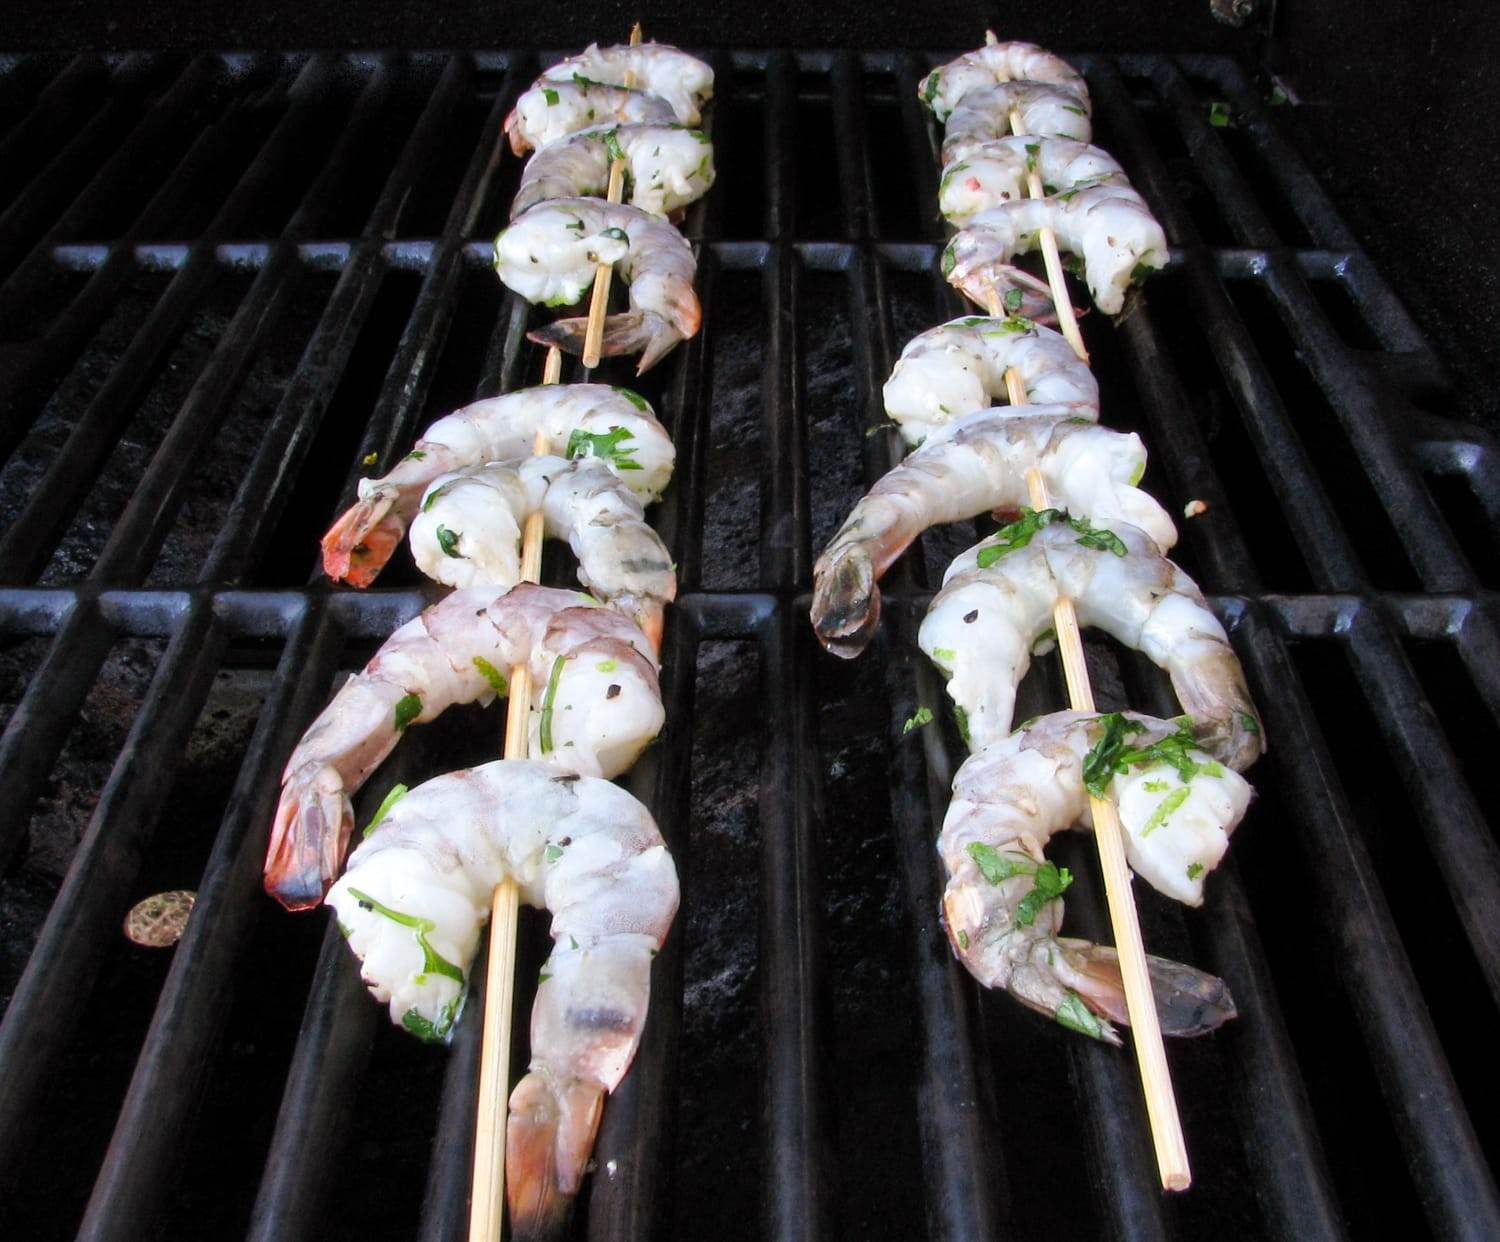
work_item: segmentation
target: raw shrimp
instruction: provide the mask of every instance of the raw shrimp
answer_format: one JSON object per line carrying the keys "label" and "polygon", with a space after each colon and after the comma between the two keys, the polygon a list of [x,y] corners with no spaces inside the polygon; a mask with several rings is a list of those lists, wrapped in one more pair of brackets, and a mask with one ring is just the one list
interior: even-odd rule
{"label": "raw shrimp", "polygon": [[445,1040],[458,1016],[495,885],[512,879],[526,902],[550,912],[553,949],[541,972],[532,1012],[530,1068],[511,1095],[507,1142],[507,1185],[512,1224],[517,1237],[547,1236],[564,1219],[586,1169],[605,1095],[617,1088],[633,1059],[647,1014],[651,960],[666,938],[679,902],[676,868],[648,811],[626,791],[602,779],[566,775],[543,763],[503,760],[436,778],[400,796],[350,858],[348,870],[327,895],[373,996],[389,1004],[391,1019],[425,1040]]}
{"label": "raw shrimp", "polygon": [[628,389],[599,384],[536,386],[480,401],[452,413],[432,424],[405,457],[384,476],[360,480],[357,502],[341,515],[322,540],[324,570],[330,578],[368,587],[386,563],[416,513],[425,490],[437,477],[472,465],[529,456],[538,430],[544,435],[544,452],[563,455],[571,445],[614,440],[610,461],[645,504],[658,499],[670,479],[676,455],[671,440],[645,399]]}
{"label": "raw shrimp", "polygon": [[544,71],[543,79],[552,82],[585,80],[591,85],[604,83],[621,84],[628,79],[638,88],[668,102],[680,123],[695,126],[701,118],[701,108],[713,95],[714,73],[707,64],[673,46],[652,42],[604,47],[592,44],[581,53],[562,60]]}
{"label": "raw shrimp", "polygon": [[1031,404],[1066,406],[1071,414],[1097,422],[1099,409],[1098,386],[1091,371],[1060,334],[1019,316],[1005,318],[964,317],[918,334],[905,346],[883,390],[885,409],[909,444],[920,444],[940,427],[959,417],[1008,399],[1004,372],[1014,366]]}
{"label": "raw shrimp", "polygon": [[[610,262],[629,285],[630,313],[609,315],[604,329],[603,354],[610,355],[643,351],[637,373],[645,372],[681,341],[697,333],[702,317],[693,285],[696,263],[691,247],[672,225],[635,207],[586,198],[543,201],[531,208],[494,239],[494,263],[502,282],[530,301],[554,306],[575,304],[592,288],[598,264]],[[587,319],[560,320],[528,335],[535,341],[581,354]]]}
{"label": "raw shrimp", "polygon": [[[1117,1044],[1112,1022],[1129,1022],[1115,951],[1085,941],[1059,938],[1069,873],[1046,861],[1043,850],[1055,832],[1091,824],[1086,779],[1118,805],[1129,866],[1163,893],[1187,904],[1201,905],[1204,874],[1219,863],[1254,794],[1246,780],[1201,752],[1177,724],[1142,715],[1062,712],[1042,717],[967,759],[956,775],[938,846],[948,877],[943,900],[944,922],[956,955],[984,986],[1006,989],[1019,1000],[1075,1031]],[[1164,1035],[1200,1035],[1236,1015],[1224,982],[1184,965],[1148,956],[1148,966]]]}
{"label": "raw shrimp", "polygon": [[527,162],[511,210],[512,220],[541,201],[588,196],[605,197],[613,158],[625,159],[627,167],[627,203],[659,217],[680,209],[702,196],[714,184],[713,143],[702,131],[673,123],[623,125],[585,130],[548,145]]}
{"label": "raw shrimp", "polygon": [[1051,52],[1026,42],[989,42],[983,47],[963,55],[931,71],[918,86],[918,95],[940,122],[945,122],[961,102],[972,93],[992,86],[1013,83],[1045,83],[1058,88],[1077,98],[1086,111],[1089,106],[1089,95],[1085,79],[1065,61]]}
{"label": "raw shrimp", "polygon": [[1264,732],[1236,655],[1195,583],[1141,531],[1122,522],[1093,524],[1053,509],[1027,515],[959,555],[946,571],[943,588],[932,601],[919,632],[919,645],[949,678],[947,687],[971,747],[977,751],[1010,733],[1016,690],[1041,642],[1051,648],[1052,609],[1061,596],[1073,600],[1080,625],[1099,627],[1127,646],[1143,652],[1169,675],[1184,712],[1192,718],[1196,743],[1233,769],[1244,770],[1264,751]]}
{"label": "raw shrimp", "polygon": [[1028,197],[1027,175],[1034,170],[1039,176],[1046,194],[1067,198],[1091,186],[1129,184],[1120,166],[1110,154],[1097,147],[1070,139],[1027,135],[1005,137],[975,146],[944,168],[939,189],[940,210],[948,221],[961,226],[975,213]]}
{"label": "raw shrimp", "polygon": [[578,131],[608,123],[671,123],[679,120],[669,102],[645,91],[579,79],[567,80],[546,79],[539,81],[521,95],[503,124],[513,152],[519,156],[534,148],[541,149]]}
{"label": "raw shrimp", "polygon": [[428,488],[410,531],[411,550],[420,569],[437,581],[460,588],[483,585],[505,587],[519,582],[523,527],[530,513],[542,511],[547,536],[567,540],[578,560],[580,581],[586,588],[633,619],[659,649],[664,605],[675,597],[676,581],[670,554],[655,531],[645,522],[642,504],[604,457],[588,456],[572,460],[543,455],[514,464],[496,462],[441,476]]}
{"label": "raw shrimp", "polygon": [[967,94],[948,119],[941,151],[941,161],[944,167],[966,158],[979,146],[1011,134],[1011,112],[1018,111],[1027,134],[1071,139],[1086,143],[1090,141],[1092,133],[1086,102],[1077,96],[1056,87],[1037,83],[1014,82],[975,90]]}
{"label": "raw shrimp", "polygon": [[1085,278],[1097,307],[1106,314],[1117,314],[1122,309],[1126,289],[1167,264],[1169,250],[1165,234],[1140,195],[1126,184],[1096,185],[1053,197],[1012,202],[975,214],[949,243],[940,263],[947,280],[982,306],[999,291],[991,270],[996,265],[1002,268],[1001,283],[1008,278],[1009,260],[1038,246],[1041,229],[1052,227],[1061,248],[1082,258]]}
{"label": "raw shrimp", "polygon": [[1143,529],[1164,549],[1176,542],[1176,530],[1169,516],[1152,497],[1135,486],[1144,473],[1147,452],[1138,436],[1109,430],[1072,415],[1066,407],[1035,407],[1022,416],[1003,408],[982,410],[947,424],[874,485],[853,511],[815,563],[811,619],[820,641],[832,653],[849,659],[859,654],[873,635],[881,613],[878,579],[915,538],[930,526],[968,519],[992,510],[1018,509],[1028,503],[1025,471],[1037,465],[1055,501],[1071,512],[1104,521],[1123,520]]}
{"label": "raw shrimp", "polygon": [[521,584],[507,592],[489,586],[456,592],[395,631],[361,673],[348,680],[305,733],[287,763],[265,869],[266,889],[291,910],[316,904],[337,875],[353,824],[351,796],[392,750],[409,724],[428,722],[456,703],[487,702],[507,691],[506,677],[512,665],[529,664],[532,683],[528,752],[560,772],[611,777],[625,770],[658,732],[664,720],[654,650],[640,630],[623,615],[577,592]]}

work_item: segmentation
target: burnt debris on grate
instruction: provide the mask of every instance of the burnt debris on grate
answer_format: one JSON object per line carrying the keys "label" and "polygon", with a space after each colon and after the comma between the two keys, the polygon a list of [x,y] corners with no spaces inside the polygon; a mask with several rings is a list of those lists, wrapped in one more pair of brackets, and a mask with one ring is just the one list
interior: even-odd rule
{"label": "burnt debris on grate", "polygon": [[[1083,56],[1102,134],[1163,221],[1177,254],[1133,316],[1085,327],[1118,425],[1143,432],[1158,494],[1208,502],[1178,551],[1216,600],[1275,736],[1255,809],[1200,913],[1139,894],[1148,942],[1229,980],[1241,1021],[1172,1055],[1198,1182],[1182,1200],[1158,1196],[1131,1064],[982,995],[951,959],[938,928],[935,835],[960,746],[939,727],[900,739],[904,719],[942,695],[911,642],[933,575],[972,531],[933,532],[895,571],[875,659],[848,665],[818,656],[804,618],[812,548],[897,452],[878,395],[901,341],[956,308],[938,277],[933,140],[914,88],[938,55],[738,52],[716,56],[721,187],[691,215],[707,329],[644,385],[679,447],[678,478],[654,518],[681,566],[663,657],[668,731],[629,780],[663,827],[684,875],[684,915],[660,960],[638,1063],[609,1106],[575,1233],[592,1237],[988,1237],[1044,1226],[1059,1236],[1360,1236],[1382,1229],[1472,1238],[1500,1235],[1485,1043],[1500,999],[1500,876],[1486,763],[1500,720],[1497,457],[1492,442],[1451,419],[1441,366],[1233,62],[1208,57]],[[524,306],[492,280],[487,255],[517,173],[497,152],[500,120],[539,59],[503,51],[472,56],[298,54],[17,56],[0,65],[0,409],[0,689],[5,1017],[0,1024],[0,1170],[9,1218],[44,1236],[452,1237],[465,1213],[479,1003],[447,1053],[423,1048],[386,1025],[323,917],[287,918],[262,898],[258,871],[281,762],[335,683],[428,598],[409,571],[364,594],[325,588],[314,572],[316,539],[373,452],[384,458],[445,409],[535,375]],[[500,724],[477,711],[452,713],[397,753],[392,780],[489,757]],[[119,921],[142,895],[176,887],[199,893],[185,938],[163,953],[125,942]],[[1161,676],[1090,642],[1101,685],[1162,708]],[[1073,911],[1085,933],[1104,918],[1081,853]],[[1039,709],[1062,701],[1053,674],[1039,668],[1023,691]],[[1232,125],[1209,125],[1212,99],[1231,102]],[[523,925],[521,978],[539,935]]]}

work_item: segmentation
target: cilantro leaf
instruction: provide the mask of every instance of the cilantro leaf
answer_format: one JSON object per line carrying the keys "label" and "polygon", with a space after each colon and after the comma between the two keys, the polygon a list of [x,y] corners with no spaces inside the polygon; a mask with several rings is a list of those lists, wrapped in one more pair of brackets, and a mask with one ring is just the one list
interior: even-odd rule
{"label": "cilantro leaf", "polygon": [[1024,294],[1020,288],[1012,288],[1007,290],[1003,298],[1003,307],[1010,315],[1016,315],[1021,309],[1024,303]]}
{"label": "cilantro leaf", "polygon": [[599,457],[608,461],[617,469],[640,469],[644,468],[634,458],[635,447],[620,448],[622,441],[634,439],[633,434],[628,428],[614,427],[607,433],[591,433],[579,428],[571,433],[565,451],[565,456],[570,459],[588,456]]}
{"label": "cilantro leaf", "polygon": [[395,731],[401,733],[422,712],[422,702],[419,696],[413,693],[408,693],[396,702],[394,711]]}
{"label": "cilantro leaf", "polygon": [[392,787],[377,809],[369,824],[363,830],[363,836],[368,837],[384,819],[392,808],[408,791],[408,785],[398,783]]}
{"label": "cilantro leaf", "polygon": [[462,534],[439,524],[436,529],[436,537],[441,550],[445,556],[461,560],[461,555],[457,548]]}
{"label": "cilantro leaf", "polygon": [[551,728],[553,717],[553,705],[566,657],[559,655],[554,661],[543,698],[540,719],[539,736],[540,750],[544,754],[550,753],[553,748]]}
{"label": "cilantro leaf", "polygon": [[1063,511],[1053,508],[1038,511],[1023,506],[1021,518],[1003,527],[987,540],[975,557],[978,568],[983,569],[991,567],[1006,554],[1030,543],[1040,529],[1065,516]]}
{"label": "cilantro leaf", "polygon": [[1232,114],[1228,103],[1220,100],[1210,101],[1209,110],[1209,124],[1216,128],[1222,128],[1229,127],[1232,123]]}
{"label": "cilantro leaf", "polygon": [[902,734],[904,736],[919,728],[931,723],[934,718],[932,711],[926,707],[922,707],[904,722]]}
{"label": "cilantro leaf", "polygon": [[491,663],[482,656],[475,656],[472,661],[474,665],[480,672],[497,695],[504,697],[508,695],[508,682],[506,677]]}
{"label": "cilantro leaf", "polygon": [[1104,1039],[1104,1025],[1087,1007],[1076,993],[1069,990],[1065,999],[1054,1013],[1054,1020],[1066,1028],[1095,1039]]}
{"label": "cilantro leaf", "polygon": [[1158,805],[1141,830],[1140,837],[1144,838],[1166,823],[1167,819],[1181,807],[1189,795],[1189,786],[1183,785],[1169,793]]}
{"label": "cilantro leaf", "polygon": [[1110,552],[1119,557],[1125,557],[1128,552],[1126,545],[1117,535],[1107,529],[1094,527],[1087,518],[1076,518],[1068,517],[1068,522],[1074,531],[1079,533],[1081,537],[1076,541],[1078,545],[1097,550]]}
{"label": "cilantro leaf", "polygon": [[542,92],[548,106],[554,106],[558,104],[560,99],[559,93],[554,89],[547,87],[543,87]]}
{"label": "cilantro leaf", "polygon": [[1196,879],[1204,870],[1203,864],[1195,862],[1187,866],[1186,873],[1187,878],[1191,881]]}
{"label": "cilantro leaf", "polygon": [[436,922],[430,919],[403,913],[385,905],[362,891],[350,887],[348,891],[360,905],[399,925],[413,929],[416,939],[424,954],[423,971],[452,979],[462,985],[466,982],[464,973],[458,966],[441,956],[427,940],[427,935],[438,928]]}

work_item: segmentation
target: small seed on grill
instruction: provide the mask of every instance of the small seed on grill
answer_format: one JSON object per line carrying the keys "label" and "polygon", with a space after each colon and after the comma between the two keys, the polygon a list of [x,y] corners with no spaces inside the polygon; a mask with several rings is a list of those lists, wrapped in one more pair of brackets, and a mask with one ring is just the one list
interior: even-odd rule
{"label": "small seed on grill", "polygon": [[157,894],[141,901],[131,908],[124,923],[124,932],[133,943],[146,947],[169,947],[181,938],[195,902],[196,893],[186,890],[175,890]]}

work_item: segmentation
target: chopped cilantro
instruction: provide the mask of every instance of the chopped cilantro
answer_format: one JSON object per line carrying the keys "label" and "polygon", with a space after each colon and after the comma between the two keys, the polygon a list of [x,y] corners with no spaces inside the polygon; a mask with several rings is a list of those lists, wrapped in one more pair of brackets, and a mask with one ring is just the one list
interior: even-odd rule
{"label": "chopped cilantro", "polygon": [[1127,555],[1127,547],[1119,537],[1107,529],[1093,527],[1087,518],[1076,518],[1069,517],[1068,522],[1072,529],[1079,534],[1078,545],[1101,551],[1106,551],[1123,558]]}
{"label": "chopped cilantro", "polygon": [[413,450],[409,452],[404,460],[411,461],[420,461],[425,460],[426,453],[419,450]]}
{"label": "chopped cilantro", "polygon": [[1260,728],[1259,723],[1254,716],[1249,713],[1242,711],[1237,711],[1237,715],[1239,719],[1241,726],[1247,732],[1257,735],[1260,733]]}
{"label": "chopped cilantro", "polygon": [[1151,793],[1165,793],[1169,788],[1168,782],[1162,780],[1149,780],[1143,783],[1144,790]]}
{"label": "chopped cilantro", "polygon": [[1103,798],[1114,775],[1134,767],[1161,763],[1172,767],[1185,783],[1200,773],[1210,774],[1210,765],[1199,764],[1191,758],[1190,751],[1198,749],[1195,740],[1185,725],[1179,724],[1178,731],[1143,748],[1129,748],[1126,740],[1129,735],[1144,731],[1146,726],[1137,721],[1127,720],[1119,713],[1109,713],[1098,717],[1104,733],[1085,759],[1083,773],[1086,786],[1095,796]]}
{"label": "chopped cilantro", "polygon": [[934,69],[924,83],[923,100],[931,108],[935,108],[934,100],[940,87],[941,75],[941,70]]}
{"label": "chopped cilantro", "polygon": [[436,529],[436,537],[441,550],[445,556],[457,559],[461,557],[458,547],[461,536],[461,532],[454,531],[440,524]]}
{"label": "chopped cilantro", "polygon": [[559,93],[555,90],[544,86],[542,90],[545,100],[548,106],[554,106],[558,104],[560,99]]}
{"label": "chopped cilantro", "polygon": [[1158,805],[1141,830],[1140,836],[1143,838],[1165,824],[1168,818],[1179,809],[1186,800],[1190,791],[1188,786],[1184,785],[1172,791]]}
{"label": "chopped cilantro", "polygon": [[1069,990],[1065,999],[1054,1013],[1055,1021],[1066,1028],[1095,1039],[1104,1039],[1104,1027],[1100,1020],[1091,1012],[1076,993]]}
{"label": "chopped cilantro", "polygon": [[954,718],[962,739],[967,746],[972,741],[966,711],[956,703],[953,708]]}
{"label": "chopped cilantro", "polygon": [[1203,864],[1195,862],[1187,866],[1186,873],[1187,878],[1191,881],[1196,879],[1204,870]]}
{"label": "chopped cilantro", "polygon": [[373,466],[378,460],[379,456],[378,452],[372,452],[362,457],[362,464],[365,466]]}
{"label": "chopped cilantro", "polygon": [[540,747],[543,754],[551,753],[553,747],[551,729],[554,701],[566,657],[559,655],[555,660],[550,673],[543,699],[540,719],[539,736]]}
{"label": "chopped cilantro", "polygon": [[981,569],[989,568],[1008,553],[1029,544],[1039,530],[1065,515],[1063,511],[1053,508],[1037,511],[1023,506],[1021,518],[1003,527],[992,536],[979,551],[976,558],[977,566]]}
{"label": "chopped cilantro", "polygon": [[953,243],[949,243],[942,253],[940,264],[941,271],[944,277],[950,277],[955,268],[956,264],[956,257],[954,251]]}
{"label": "chopped cilantro", "polygon": [[629,237],[623,228],[616,227],[612,227],[602,230],[600,236],[624,242],[629,244]]}
{"label": "chopped cilantro", "polygon": [[1015,927],[1029,927],[1046,904],[1060,897],[1074,880],[1068,868],[1059,868],[1049,861],[1037,864],[1025,857],[1005,854],[983,843],[972,843],[966,848],[988,883],[997,884],[1016,876],[1032,876],[1035,884],[1017,905],[1013,923]]}
{"label": "chopped cilantro", "polygon": [[425,1018],[415,1008],[407,1010],[402,1019],[402,1026],[409,1032],[427,1042],[444,1042],[456,1019],[457,999],[444,1006],[440,1011],[438,1020],[436,1024]]}
{"label": "chopped cilantro", "polygon": [[462,985],[466,982],[464,973],[458,966],[441,956],[427,940],[427,935],[438,928],[436,922],[430,919],[402,913],[351,887],[348,891],[362,906],[398,924],[412,929],[424,955],[423,971],[452,979]]}
{"label": "chopped cilantro", "polygon": [[605,132],[602,136],[602,140],[607,152],[612,160],[625,161],[626,155],[618,142],[618,129],[613,129]]}
{"label": "chopped cilantro", "polygon": [[508,682],[506,677],[491,663],[482,656],[475,656],[472,661],[496,694],[503,697],[508,695]]}
{"label": "chopped cilantro", "polygon": [[408,791],[408,786],[398,783],[392,787],[377,809],[369,824],[363,830],[363,836],[368,837],[384,819],[392,808]]}
{"label": "chopped cilantro", "polygon": [[413,693],[408,693],[396,702],[394,713],[394,722],[395,731],[399,733],[403,732],[409,724],[421,714],[422,704],[420,697]]}
{"label": "chopped cilantro", "polygon": [[1040,143],[1031,143],[1025,145],[1026,159],[1025,163],[1026,171],[1030,173],[1035,171],[1037,166],[1037,159],[1040,149]]}
{"label": "chopped cilantro", "polygon": [[554,976],[549,973],[544,971],[539,974],[538,981],[539,985],[547,981]]}
{"label": "chopped cilantro", "polygon": [[550,844],[546,847],[545,854],[545,860],[548,862],[554,862],[561,858],[564,852],[563,847],[555,844]]}
{"label": "chopped cilantro", "polygon": [[966,932],[960,929],[957,934],[957,938],[961,949],[965,951],[969,948],[969,938]]}
{"label": "chopped cilantro", "polygon": [[1017,315],[1024,303],[1024,295],[1021,289],[1017,288],[1008,289],[1003,298],[1003,308],[1011,315]]}
{"label": "chopped cilantro", "polygon": [[651,414],[651,409],[648,402],[641,395],[626,387],[615,386],[614,391],[622,396],[643,413]]}
{"label": "chopped cilantro", "polygon": [[934,648],[931,654],[934,660],[942,662],[951,666],[956,661],[956,652],[954,649],[942,648]]}
{"label": "chopped cilantro", "polygon": [[570,459],[588,456],[595,456],[607,460],[617,469],[640,469],[644,468],[634,458],[635,447],[620,448],[621,441],[634,439],[633,434],[628,428],[614,427],[607,433],[594,434],[578,428],[571,433],[565,451],[565,456]]}
{"label": "chopped cilantro", "polygon": [[1068,105],[1062,105],[1063,110],[1082,117],[1088,116],[1086,110],[1080,107]]}
{"label": "chopped cilantro", "polygon": [[903,736],[932,722],[934,718],[932,710],[926,707],[921,707],[910,717],[904,723],[902,731]]}
{"label": "chopped cilantro", "polygon": [[1215,100],[1210,102],[1209,111],[1209,122],[1211,126],[1218,128],[1229,127],[1232,123],[1232,115],[1228,102]]}
{"label": "chopped cilantro", "polygon": [[600,662],[595,666],[598,671],[607,673],[615,671],[618,662],[613,658],[608,659]]}

